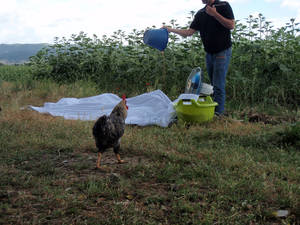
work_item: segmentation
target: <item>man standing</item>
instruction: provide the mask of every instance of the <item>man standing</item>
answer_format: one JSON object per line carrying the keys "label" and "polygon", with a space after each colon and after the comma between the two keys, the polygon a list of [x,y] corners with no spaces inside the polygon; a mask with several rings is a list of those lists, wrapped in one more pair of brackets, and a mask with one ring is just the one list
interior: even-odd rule
{"label": "man standing", "polygon": [[225,90],[226,76],[231,56],[231,48],[232,44],[231,39],[231,34],[230,30],[234,29],[235,23],[233,12],[228,2],[217,0],[202,0],[203,4],[206,6],[197,12],[189,28],[187,29],[175,29],[168,27],[164,27],[169,31],[185,37],[193,35],[196,31],[200,32],[201,39],[203,43],[206,54],[206,66],[210,81],[213,86],[214,90],[213,98],[218,104],[215,110],[215,115],[222,115],[224,112],[225,99],[226,95]]}

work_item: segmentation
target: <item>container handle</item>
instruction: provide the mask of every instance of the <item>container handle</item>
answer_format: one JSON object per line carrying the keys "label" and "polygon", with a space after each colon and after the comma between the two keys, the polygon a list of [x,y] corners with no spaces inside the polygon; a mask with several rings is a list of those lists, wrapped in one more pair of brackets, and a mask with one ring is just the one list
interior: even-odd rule
{"label": "container handle", "polygon": [[206,96],[206,100],[209,104],[213,104],[214,102],[210,96]]}
{"label": "container handle", "polygon": [[182,104],[185,105],[192,105],[192,101],[191,103],[190,99],[182,99]]}

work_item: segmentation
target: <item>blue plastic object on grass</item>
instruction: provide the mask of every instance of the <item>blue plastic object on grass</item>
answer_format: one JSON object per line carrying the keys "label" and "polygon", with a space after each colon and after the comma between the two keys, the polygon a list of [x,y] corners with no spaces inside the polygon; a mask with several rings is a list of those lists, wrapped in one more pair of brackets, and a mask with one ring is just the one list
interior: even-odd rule
{"label": "blue plastic object on grass", "polygon": [[[199,82],[200,78],[200,72],[198,72],[192,77],[192,81],[193,89],[198,89],[199,85],[200,86]],[[197,94],[199,94],[198,92]]]}
{"label": "blue plastic object on grass", "polygon": [[161,51],[165,51],[163,50],[167,47],[169,34],[166,28],[163,28],[159,29],[152,29],[145,31],[143,38],[144,43],[148,45]]}
{"label": "blue plastic object on grass", "polygon": [[199,95],[202,87],[202,72],[200,67],[196,67],[198,68],[194,68],[190,74],[187,80],[186,88],[185,89],[185,93],[188,93],[195,94]]}

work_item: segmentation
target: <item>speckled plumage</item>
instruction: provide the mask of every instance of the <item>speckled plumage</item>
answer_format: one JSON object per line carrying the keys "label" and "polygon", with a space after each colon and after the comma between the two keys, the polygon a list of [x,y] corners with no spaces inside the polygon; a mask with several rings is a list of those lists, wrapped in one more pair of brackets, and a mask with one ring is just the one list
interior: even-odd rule
{"label": "speckled plumage", "polygon": [[125,120],[127,116],[126,100],[122,100],[113,110],[109,116],[104,115],[99,118],[96,122],[93,127],[93,134],[97,148],[99,153],[105,152],[108,148],[113,148],[115,154],[117,155],[119,154],[121,137],[123,136],[125,129]]}

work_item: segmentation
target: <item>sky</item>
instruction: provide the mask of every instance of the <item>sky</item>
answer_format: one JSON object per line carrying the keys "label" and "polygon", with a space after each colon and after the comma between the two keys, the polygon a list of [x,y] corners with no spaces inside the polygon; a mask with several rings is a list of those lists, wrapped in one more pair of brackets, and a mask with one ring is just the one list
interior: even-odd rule
{"label": "sky", "polygon": [[[148,0],[144,1],[140,0],[41,0],[1,0],[0,15],[0,44],[25,43],[53,43],[55,37],[63,37],[70,38],[72,34],[77,34],[82,31],[90,36],[95,34],[100,38],[104,35],[110,36],[114,31],[121,30],[128,34],[134,29],[143,30],[152,26],[161,27],[163,22],[169,23],[172,19],[176,19],[178,24],[182,25],[186,25],[190,11],[197,11],[204,6],[201,0]],[[296,22],[300,22],[300,0],[227,0],[230,4],[233,10],[236,20],[244,21],[250,15],[256,15],[260,12],[264,16],[276,26],[284,26],[291,18],[295,18]]]}

